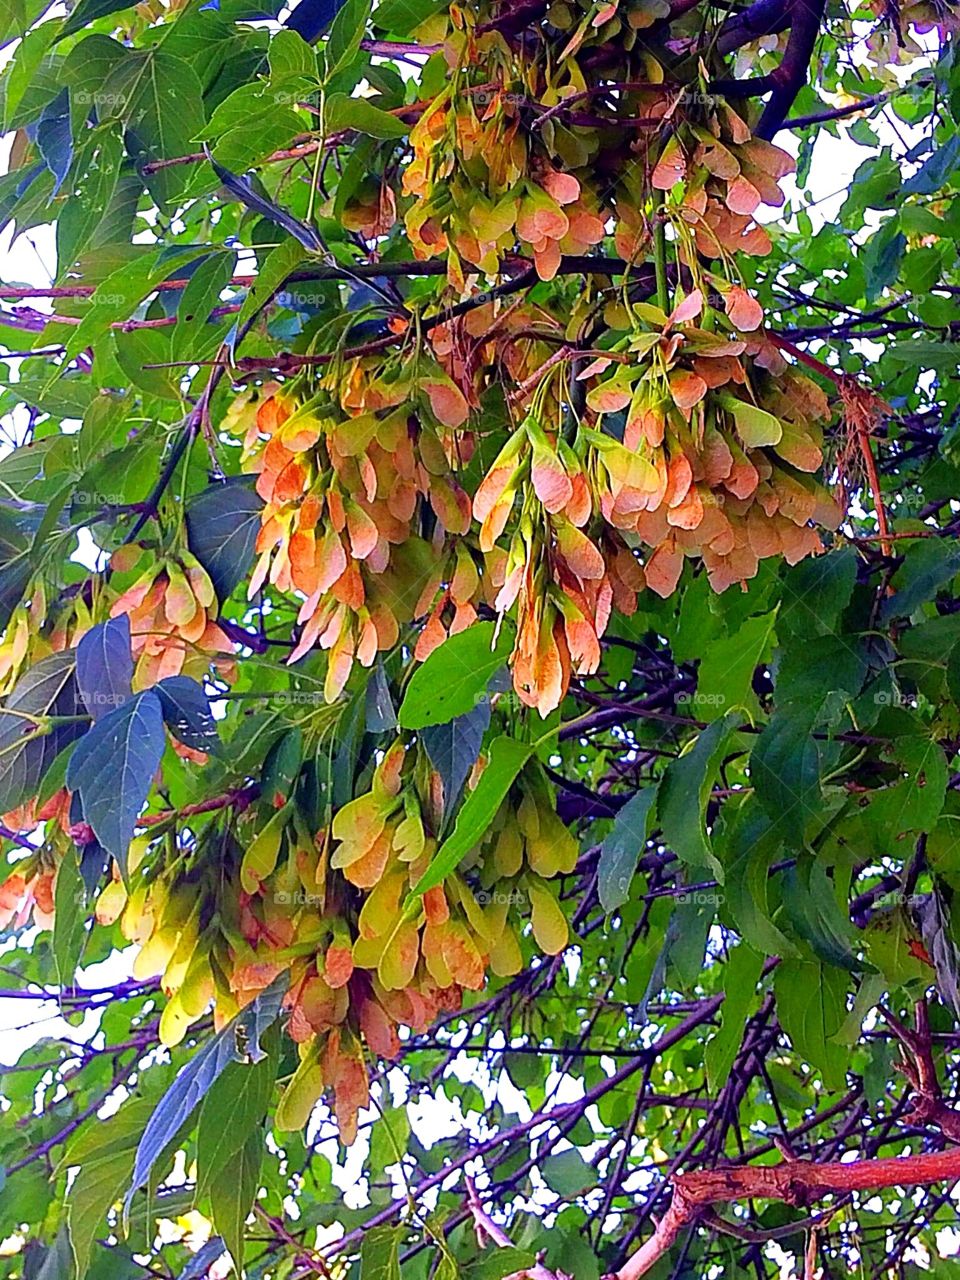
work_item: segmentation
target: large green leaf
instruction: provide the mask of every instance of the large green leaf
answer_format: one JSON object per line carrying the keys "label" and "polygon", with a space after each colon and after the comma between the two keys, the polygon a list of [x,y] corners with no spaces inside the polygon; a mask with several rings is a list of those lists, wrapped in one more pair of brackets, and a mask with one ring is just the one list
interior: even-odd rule
{"label": "large green leaf", "polygon": [[50,731],[37,737],[35,718],[48,716],[79,717],[83,712],[76,681],[74,653],[65,652],[43,659],[25,673],[7,699],[0,714],[0,812],[6,812],[19,806],[36,793],[47,770],[62,749],[85,732],[81,721],[55,724]]}
{"label": "large green leaf", "polygon": [[117,861],[122,873],[126,876],[126,858],[136,821],[146,800],[165,747],[162,706],[158,693],[147,689],[105,714],[76,745],[67,768],[67,785],[79,794],[85,820],[90,824],[100,843]]}
{"label": "large green leaf", "polygon": [[618,813],[611,831],[601,845],[598,868],[598,892],[601,904],[606,912],[614,911],[628,899],[632,879],[639,859],[646,845],[657,792],[656,786],[647,786],[633,795]]}
{"label": "large green leaf", "polygon": [[693,746],[668,767],[660,784],[657,808],[659,823],[665,841],[681,860],[695,867],[707,867],[719,879],[723,879],[723,870],[712,850],[706,830],[706,806],[721,762],[738,719],[737,715],[729,715],[713,722],[699,734]]}
{"label": "large green leaf", "polygon": [[469,794],[459,812],[453,832],[440,846],[426,870],[413,888],[413,896],[419,896],[443,881],[487,831],[510,787],[532,751],[532,747],[502,735],[491,742],[488,762],[476,787]]}
{"label": "large green leaf", "polygon": [[153,1110],[137,1147],[136,1157],[125,1200],[125,1212],[129,1213],[130,1205],[137,1190],[146,1183],[155,1163],[170,1142],[193,1115],[197,1107],[220,1076],[232,1063],[252,1061],[255,1065],[269,1057],[262,1043],[264,1033],[276,1022],[286,987],[285,974],[262,993],[198,1052],[180,1071],[171,1086]]}
{"label": "large green leaf", "polygon": [[78,1277],[85,1276],[95,1240],[107,1233],[105,1218],[108,1210],[120,1200],[131,1175],[138,1143],[151,1115],[153,1104],[149,1099],[132,1099],[106,1121],[87,1126],[76,1135],[67,1146],[61,1161],[61,1169],[73,1168],[77,1171],[66,1198],[70,1242]]}
{"label": "large green leaf", "polygon": [[191,549],[208,573],[220,600],[226,600],[247,572],[252,562],[257,535],[261,526],[262,502],[250,486],[240,481],[212,485],[191,500],[187,510],[187,528]]}
{"label": "large green leaf", "polygon": [[398,713],[399,722],[403,728],[417,729],[446,722],[470,712],[479,703],[488,701],[487,686],[492,677],[505,665],[512,646],[503,630],[497,638],[495,623],[481,622],[445,639],[415,671],[408,685]]}

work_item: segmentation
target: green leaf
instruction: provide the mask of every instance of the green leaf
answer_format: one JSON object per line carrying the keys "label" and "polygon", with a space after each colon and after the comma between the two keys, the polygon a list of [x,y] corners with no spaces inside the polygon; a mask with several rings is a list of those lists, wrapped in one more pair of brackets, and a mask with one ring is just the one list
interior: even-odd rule
{"label": "green leaf", "polygon": [[443,814],[448,817],[456,807],[469,773],[479,756],[484,736],[490,724],[491,716],[489,702],[481,701],[468,711],[442,724],[425,726],[419,734],[430,760],[440,775],[443,787]]}
{"label": "green leaf", "polygon": [[263,1033],[276,1022],[286,987],[286,973],[262,993],[198,1052],[181,1070],[161,1100],[153,1109],[138,1145],[132,1174],[125,1201],[125,1215],[129,1214],[130,1205],[137,1190],[146,1183],[155,1163],[171,1141],[187,1122],[220,1075],[235,1061],[259,1062],[268,1055],[262,1044]]}
{"label": "green leaf", "polygon": [[458,815],[454,831],[440,846],[428,867],[411,892],[413,897],[419,897],[429,889],[442,882],[459,864],[462,859],[487,831],[510,787],[532,752],[533,747],[502,735],[492,740],[488,762],[475,789],[468,795]]}
{"label": "green leaf", "polygon": [[327,132],[355,131],[384,140],[404,138],[409,132],[411,125],[380,109],[364,98],[349,96],[343,93],[333,93],[326,101],[324,121]]}
{"label": "green leaf", "polygon": [[859,971],[867,967],[853,949],[854,933],[848,916],[838,903],[836,891],[822,864],[807,858],[796,866],[787,868],[784,873],[784,906],[797,934],[808,943],[819,958],[828,964],[852,971]]}
{"label": "green leaf", "polygon": [[951,650],[948,656],[946,670],[947,689],[954,704],[960,707],[960,641],[958,641]]}
{"label": "green leaf", "polygon": [[782,842],[773,822],[763,811],[754,796],[748,796],[733,818],[725,816],[717,844],[725,866],[725,904],[741,937],[754,949],[768,956],[788,956],[797,954],[797,948],[773,922],[769,901],[770,867],[781,852]]}
{"label": "green leaf", "polygon": [[846,548],[817,557],[811,557],[788,569],[783,575],[783,598],[777,623],[778,636],[783,639],[788,635],[822,635],[833,631],[840,614],[850,600],[856,579],[857,559],[854,550]]}
{"label": "green leaf", "polygon": [[536,1255],[513,1246],[507,1246],[488,1250],[461,1270],[460,1274],[464,1280],[502,1280],[509,1276],[521,1275],[535,1266],[537,1260]]}
{"label": "green leaf", "polygon": [[848,1051],[832,1039],[840,1030],[846,1015],[847,978],[841,971],[817,960],[785,959],[776,969],[774,979],[777,1014],[784,1031],[790,1038],[796,1051],[821,1071],[827,1088],[834,1091],[843,1087],[848,1059]]}
{"label": "green leaf", "polygon": [[77,647],[76,660],[77,681],[83,701],[93,720],[97,721],[131,698],[134,667],[131,651],[130,619],[125,614],[93,627],[81,638]]}
{"label": "green leaf", "polygon": [[58,40],[81,30],[98,19],[132,7],[128,0],[79,0],[79,2],[66,19],[58,35]]}
{"label": "green leaf", "polygon": [[754,672],[768,648],[778,610],[746,619],[734,634],[714,640],[706,650],[699,667],[694,707],[695,718],[708,722],[736,708],[746,708],[753,716],[759,708],[752,686]]}
{"label": "green leaf", "polygon": [[704,1058],[708,1087],[713,1092],[718,1091],[728,1078],[740,1046],[748,1015],[753,1005],[756,986],[762,971],[764,956],[742,943],[731,950],[723,969],[724,1002],[721,1007],[719,1028],[706,1045]]}
{"label": "green leaf", "polygon": [[202,262],[192,274],[180,298],[177,308],[177,322],[173,332],[171,345],[174,350],[193,354],[196,344],[202,341],[211,313],[220,302],[220,296],[231,278],[235,263],[235,256],[232,252],[212,254]]}
{"label": "green leaf", "polygon": [[154,687],[160,701],[165,724],[180,741],[191,748],[216,755],[222,746],[207,695],[201,685],[191,677],[173,676],[162,680]]}
{"label": "green leaf", "polygon": [[892,754],[901,776],[898,782],[872,793],[865,817],[883,832],[888,840],[896,841],[908,833],[931,831],[942,811],[948,778],[947,760],[939,743],[925,733],[904,735],[894,739],[887,754]]}
{"label": "green leaf", "polygon": [[245,1225],[254,1203],[260,1183],[260,1173],[265,1146],[263,1132],[259,1128],[249,1135],[232,1163],[223,1167],[210,1187],[213,1221],[231,1256],[238,1275],[243,1275]]}
{"label": "green leaf", "polygon": [[315,51],[297,31],[281,29],[274,35],[269,47],[270,76],[272,85],[277,85],[286,80],[303,79],[310,81],[317,81],[317,57]]}
{"label": "green leaf", "polygon": [[236,324],[238,333],[242,333],[247,325],[270,301],[291,275],[301,267],[307,258],[306,250],[297,240],[289,238],[270,251],[262,263],[255,283],[251,285],[237,318]]}
{"label": "green leaf", "polygon": [[160,698],[154,690],[145,690],[99,719],[74,748],[67,770],[67,785],[79,793],[84,818],[91,826],[104,849],[116,859],[122,873],[126,878],[126,858],[136,821],[146,800],[166,744]]}
{"label": "green leaf", "polygon": [[822,803],[820,783],[821,757],[819,743],[812,735],[820,713],[817,704],[786,704],[779,709],[762,731],[751,754],[750,769],[757,797],[783,838],[801,842],[808,822],[818,817]]}
{"label": "green leaf", "polygon": [[166,256],[156,251],[148,252],[134,262],[128,263],[111,274],[97,286],[82,320],[68,335],[65,345],[66,359],[72,359],[88,346],[93,346],[106,336],[112,323],[127,318],[139,302],[154,290],[159,283],[175,276],[177,269],[204,253],[203,248],[191,248]]}
{"label": "green leaf", "polygon": [[78,1277],[85,1276],[95,1240],[106,1232],[105,1220],[107,1212],[121,1197],[131,1175],[138,1143],[153,1109],[152,1100],[136,1099],[126,1103],[108,1120],[87,1125],[69,1142],[61,1161],[61,1170],[72,1168],[78,1170],[65,1197],[70,1240]]}
{"label": "green leaf", "polygon": [[907,242],[906,238],[899,230],[899,220],[895,217],[886,223],[869,240],[859,256],[866,278],[865,298],[868,303],[876,301],[887,287],[896,281]]}
{"label": "green leaf", "polygon": [[960,572],[960,548],[953,546],[943,547],[941,540],[934,539],[913,546],[905,553],[903,562],[891,581],[896,593],[884,600],[881,609],[881,617],[886,621],[900,617],[909,617],[919,606],[935,597],[937,593]]}
{"label": "green leaf", "polygon": [[403,1233],[403,1227],[384,1225],[365,1231],[362,1238],[360,1257],[360,1280],[401,1280],[399,1257],[399,1243]]}
{"label": "green leaf", "polygon": [[383,0],[376,7],[373,16],[375,24],[383,30],[398,35],[407,35],[434,13],[446,7],[446,0]]}
{"label": "green leaf", "polygon": [[231,1162],[254,1132],[261,1138],[260,1130],[269,1104],[276,1078],[280,1040],[272,1029],[265,1038],[269,1045],[268,1053],[257,1063],[231,1062],[217,1079],[203,1100],[199,1117],[197,1140],[197,1195],[200,1199],[210,1191],[212,1186],[231,1166]]}
{"label": "green leaf", "polygon": [[546,1157],[540,1164],[540,1170],[545,1181],[550,1188],[564,1198],[574,1197],[596,1185],[596,1172],[575,1147],[560,1153]]}
{"label": "green leaf", "polygon": [[657,810],[664,841],[682,861],[696,867],[709,867],[718,880],[723,881],[723,870],[709,844],[706,831],[706,807],[715,778],[738,718],[732,715],[715,721],[699,734],[693,746],[668,766],[660,783]]}
{"label": "green leaf", "polygon": [[91,402],[84,415],[81,429],[76,435],[77,466],[82,472],[92,466],[106,454],[122,446],[128,429],[127,417],[132,407],[133,396],[106,390],[102,390]]}
{"label": "green leaf", "polygon": [[403,728],[414,729],[445,723],[474,709],[478,703],[487,703],[487,686],[493,675],[505,665],[511,649],[510,639],[503,629],[495,643],[496,623],[480,622],[448,638],[434,650],[415,671],[407,686],[398,714],[399,723]]}
{"label": "green leaf", "polygon": [[17,712],[35,716],[75,716],[83,713],[76,681],[74,654],[66,651],[43,659],[23,675],[5,702],[4,710],[0,712],[0,812],[5,813],[18,807],[35,794],[48,768],[63,748],[83,734],[84,726],[80,722],[55,725],[51,732],[39,737],[32,736],[32,723]]}
{"label": "green leaf", "polygon": [[326,74],[328,81],[338,71],[350,64],[358,52],[370,18],[372,0],[344,0],[330,28],[325,47]]}
{"label": "green leaf", "polygon": [[223,602],[229,597],[248,571],[253,559],[256,540],[261,526],[262,501],[245,479],[212,485],[193,498],[187,506],[186,525],[190,549],[210,576],[219,600]]}
{"label": "green leaf", "polygon": [[[140,163],[179,156],[191,151],[191,144],[204,124],[203,91],[196,73],[190,64],[158,47],[127,50],[125,57],[116,64],[103,85],[103,101],[109,108],[109,115],[122,120]],[[187,181],[186,175],[176,167],[159,171],[148,180],[148,186],[165,199]]]}
{"label": "green leaf", "polygon": [[56,875],[54,902],[55,912],[54,917],[52,947],[56,968],[58,986],[62,989],[72,985],[81,954],[86,933],[86,894],[77,856],[73,850],[67,850],[60,861]]}
{"label": "green leaf", "polygon": [[614,911],[628,899],[631,881],[639,859],[645,847],[657,792],[656,786],[648,786],[636,792],[617,814],[611,831],[601,845],[598,869],[598,891],[601,904],[607,913]]}

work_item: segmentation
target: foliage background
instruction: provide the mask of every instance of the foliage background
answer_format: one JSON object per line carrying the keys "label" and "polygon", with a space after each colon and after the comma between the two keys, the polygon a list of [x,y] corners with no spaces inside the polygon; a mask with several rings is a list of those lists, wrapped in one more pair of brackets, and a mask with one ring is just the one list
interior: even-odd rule
{"label": "foliage background", "polygon": [[[538,751],[581,855],[561,891],[572,947],[551,960],[525,935],[524,966],[404,1041],[398,1065],[378,1064],[356,1147],[344,1152],[323,1104],[304,1134],[275,1131],[272,1082],[297,1066],[291,1043],[267,1031],[262,1066],[230,1061],[195,1112],[161,1110],[164,1156],[120,1223],[138,1144],[180,1067],[206,1053],[213,1030],[203,1021],[170,1053],[155,1048],[163,998],[154,979],[89,984],[90,968],[128,944],[117,925],[85,928],[88,905],[72,843],[44,828],[50,855],[76,870],[57,879],[57,925],[14,919],[4,964],[8,1000],[42,999],[85,1033],[40,1037],[6,1071],[0,1235],[12,1241],[0,1271],[11,1280],[71,1275],[86,1250],[89,1277],[198,1276],[243,1251],[249,1276],[292,1277],[352,1266],[360,1277],[505,1276],[533,1263],[587,1280],[618,1269],[664,1211],[675,1169],[949,1151],[956,1076],[957,699],[960,692],[957,521],[957,85],[948,9],[826,8],[809,74],[791,109],[799,142],[797,191],[771,224],[772,254],[740,264],[771,329],[833,370],[863,376],[891,406],[872,433],[891,539],[879,540],[875,491],[855,472],[850,516],[825,556],[789,568],[770,560],[747,586],[716,597],[691,566],[665,602],[645,592],[635,615],[611,620],[599,675],[575,683],[562,708],[541,725],[504,692],[494,699],[494,728],[525,740],[556,732]],[[210,361],[242,321],[256,319],[234,354],[275,365],[278,353],[381,322],[377,296],[350,275],[369,253],[343,226],[344,210],[394,153],[383,119],[342,141],[322,206],[311,199],[312,158],[262,163],[314,128],[317,102],[367,80],[390,109],[440,92],[446,68],[434,58],[410,79],[410,52],[357,45],[436,43],[446,32],[439,6],[350,6],[336,31],[346,63],[333,86],[302,39],[239,2],[120,10],[83,0],[67,19],[29,7],[5,11],[7,39],[27,31],[4,75],[4,128],[16,134],[0,207],[18,236],[55,220],[60,283],[98,291],[42,301],[31,288],[6,287],[0,339],[11,356],[1,398],[16,448],[3,462],[5,671],[13,685],[25,633],[38,634],[38,583],[52,623],[79,598],[89,567],[69,558],[81,537],[113,550],[141,522],[164,475],[162,518],[177,527],[184,500],[214,488],[203,438],[178,455],[183,420],[203,395]],[[813,1230],[824,1274],[909,1275],[947,1270],[955,1211],[948,1183],[834,1201],[831,1212],[777,1202],[749,1202],[686,1233],[657,1263],[656,1276],[774,1274],[783,1259],[800,1274]],[[248,645],[217,729],[230,751],[196,771],[167,745],[152,811],[182,810],[263,774],[264,754],[249,721],[278,733],[327,710],[315,691],[325,672],[321,654],[292,669]],[[329,724],[357,795],[367,788],[375,750],[388,745],[365,672],[356,671]],[[803,207],[830,182],[810,169],[814,138],[826,131],[863,152],[836,219],[820,227]],[[924,997],[933,1033],[912,1049],[936,1064],[942,1095],[894,1070],[898,1039]],[[291,270],[317,265],[276,215],[316,222],[342,279],[290,283]],[[784,36],[749,42],[727,60],[731,77],[768,72],[782,56]],[[201,137],[232,175],[255,169],[253,185],[226,184],[203,159],[141,175],[133,165],[195,153]],[[253,265],[283,294],[257,318],[248,284],[227,284]],[[425,277],[398,286],[426,311],[451,303],[444,280]],[[237,249],[204,259],[190,291],[151,292],[213,245]],[[239,641],[259,634],[241,587],[222,610]],[[573,309],[583,277],[535,286],[553,312]],[[117,30],[130,41],[128,70],[111,72],[97,43]],[[513,1248],[476,1240],[477,1204],[507,1227]],[[727,13],[704,5],[670,34],[720,25]],[[35,855],[26,824],[4,840],[11,864]],[[274,600],[269,635],[290,634],[296,611]],[[384,676],[391,707],[400,707],[405,676],[399,662]],[[398,225],[381,256],[403,264],[411,255]],[[838,412],[828,435],[828,469],[845,448]],[[224,379],[210,404],[219,425],[234,393]],[[206,1176],[227,1133],[226,1176]],[[91,104],[125,127],[88,125]],[[237,448],[217,451],[222,471],[237,472]],[[190,360],[188,375],[145,366]],[[339,126],[358,124],[341,99]],[[240,1100],[263,1087],[263,1109]],[[219,514],[244,516],[240,498]]]}

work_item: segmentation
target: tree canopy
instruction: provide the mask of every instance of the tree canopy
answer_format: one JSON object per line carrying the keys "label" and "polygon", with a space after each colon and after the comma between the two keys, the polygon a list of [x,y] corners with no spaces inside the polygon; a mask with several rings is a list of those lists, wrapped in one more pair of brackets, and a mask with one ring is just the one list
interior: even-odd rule
{"label": "tree canopy", "polygon": [[3,997],[35,1023],[30,1045],[0,1071],[0,1276],[10,1280],[193,1280],[235,1273],[262,1280],[594,1280],[939,1276],[953,1265],[960,1145],[960,342],[960,132],[955,7],[943,0],[841,4],[835,0],[302,0],[290,13],[276,0],[6,0],[0,109],[11,152],[0,207],[16,265],[33,239],[54,260],[48,281],[0,286],[0,825]]}

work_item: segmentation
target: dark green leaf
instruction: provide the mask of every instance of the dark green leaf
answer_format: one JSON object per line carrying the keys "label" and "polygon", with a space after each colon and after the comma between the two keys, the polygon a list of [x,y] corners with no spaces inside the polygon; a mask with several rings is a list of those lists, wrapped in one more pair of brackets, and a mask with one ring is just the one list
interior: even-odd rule
{"label": "dark green leaf", "polygon": [[95,722],[127,701],[132,695],[133,666],[129,617],[124,614],[101,624],[94,625],[79,641],[76,654],[77,682],[84,704]]}
{"label": "dark green leaf", "polygon": [[427,726],[420,730],[420,737],[432,763],[440,774],[443,785],[443,811],[448,817],[455,808],[469,773],[479,756],[484,736],[490,724],[491,715],[489,703],[481,700],[468,711],[443,724]]}
{"label": "dark green leaf", "polygon": [[262,502],[247,482],[239,480],[211,486],[191,500],[187,509],[187,529],[190,548],[210,576],[220,601],[227,599],[247,572],[253,559],[255,543],[261,524]]}
{"label": "dark green leaf", "polygon": [[52,946],[57,972],[57,982],[61,989],[72,985],[86,934],[86,893],[76,854],[73,850],[67,850],[60,861],[55,884],[53,937]]}
{"label": "dark green leaf", "polygon": [[164,721],[174,736],[191,748],[213,754],[217,754],[221,746],[215,720],[211,712],[208,698],[200,683],[185,675],[164,678],[154,687],[159,697]]}
{"label": "dark green leaf", "polygon": [[181,1129],[218,1078],[233,1062],[251,1059],[256,1063],[268,1056],[262,1046],[262,1034],[276,1022],[286,987],[285,974],[259,996],[213,1038],[181,1069],[170,1088],[153,1110],[139,1143],[124,1210],[128,1214],[133,1195],[147,1180],[156,1161],[172,1139]]}
{"label": "dark green leaf", "polygon": [[638,861],[645,847],[657,792],[656,786],[648,786],[637,792],[617,814],[612,830],[601,845],[598,870],[598,891],[601,904],[607,913],[614,911],[628,899],[631,881]]}
{"label": "dark green leaf", "polygon": [[42,660],[25,673],[5,702],[4,710],[0,712],[0,812],[7,812],[19,806],[36,793],[46,771],[60,752],[84,732],[82,723],[57,724],[51,732],[39,737],[35,736],[32,722],[18,712],[34,716],[75,716],[83,713],[76,681],[74,654],[69,652],[53,655]]}
{"label": "dark green leaf", "polygon": [[75,747],[67,769],[67,783],[71,790],[79,792],[84,818],[93,829],[100,843],[117,861],[122,873],[126,875],[126,857],[137,819],[145,802],[164,751],[163,713],[159,695],[153,690],[145,690],[100,718]]}
{"label": "dark green leaf", "polygon": [[738,718],[734,715],[716,720],[700,733],[693,747],[667,768],[660,784],[657,808],[659,824],[665,841],[681,860],[695,867],[709,867],[717,879],[722,879],[723,871],[709,844],[706,829],[706,807],[719,767]]}

